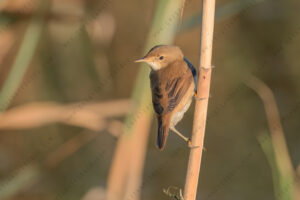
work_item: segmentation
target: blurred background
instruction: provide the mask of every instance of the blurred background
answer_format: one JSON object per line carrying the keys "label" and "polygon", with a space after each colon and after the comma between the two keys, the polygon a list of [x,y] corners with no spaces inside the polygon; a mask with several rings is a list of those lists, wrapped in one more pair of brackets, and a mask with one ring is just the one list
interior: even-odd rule
{"label": "blurred background", "polygon": [[[103,200],[174,199],[179,193],[179,188],[166,191],[171,185],[183,189],[189,152],[187,145],[177,136],[171,133],[165,150],[161,153],[155,146],[157,123],[153,120],[148,76],[149,68],[144,65],[140,66],[133,62],[153,46],[159,44],[174,44],[179,46],[196,67],[199,61],[201,1],[191,0],[122,1],[104,0],[0,0],[0,199],[7,200]],[[211,85],[205,143],[198,190],[198,199],[247,199],[300,199],[299,177],[300,173],[300,64],[298,56],[300,49],[300,0],[217,0],[216,11],[213,62],[214,66]],[[187,136],[191,134],[194,103],[176,128]]]}

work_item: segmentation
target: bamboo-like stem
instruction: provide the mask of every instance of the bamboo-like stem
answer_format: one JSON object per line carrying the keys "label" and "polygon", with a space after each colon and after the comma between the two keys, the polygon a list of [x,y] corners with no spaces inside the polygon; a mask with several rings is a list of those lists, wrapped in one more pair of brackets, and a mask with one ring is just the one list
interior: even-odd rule
{"label": "bamboo-like stem", "polygon": [[184,200],[196,200],[197,189],[201,163],[202,153],[204,139],[206,122],[208,102],[210,88],[211,72],[212,47],[213,41],[214,20],[215,10],[215,0],[203,0],[202,24],[202,28],[200,50],[199,73],[198,79],[197,94],[198,100],[196,103],[194,117],[192,137],[192,146],[199,148],[192,148],[190,154],[184,192]]}

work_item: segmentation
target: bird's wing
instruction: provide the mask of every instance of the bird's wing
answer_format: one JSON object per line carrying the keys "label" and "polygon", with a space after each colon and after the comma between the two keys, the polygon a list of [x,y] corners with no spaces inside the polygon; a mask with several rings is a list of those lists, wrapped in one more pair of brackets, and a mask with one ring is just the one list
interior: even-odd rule
{"label": "bird's wing", "polygon": [[194,81],[195,87],[194,91],[196,92],[197,90],[197,72],[195,68],[191,62],[185,57],[184,56],[184,60],[188,66],[192,73]]}
{"label": "bird's wing", "polygon": [[183,96],[185,95],[193,80],[193,76],[189,69],[190,68],[182,68],[185,70],[182,70],[178,71],[177,76],[172,76],[169,78],[164,74],[153,73],[151,76],[152,101],[155,112],[159,115],[164,115],[173,111],[180,102]]}

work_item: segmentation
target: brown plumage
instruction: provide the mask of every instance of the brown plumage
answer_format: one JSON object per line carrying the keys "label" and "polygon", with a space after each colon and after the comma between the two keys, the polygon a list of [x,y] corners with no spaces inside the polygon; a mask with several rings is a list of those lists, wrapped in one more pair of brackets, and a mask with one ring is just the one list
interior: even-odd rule
{"label": "brown plumage", "polygon": [[150,74],[153,107],[157,117],[158,125],[158,129],[157,144],[158,148],[162,150],[165,146],[168,135],[169,128],[184,138],[175,128],[175,125],[180,121],[190,105],[194,93],[195,85],[193,72],[185,59],[180,49],[174,46],[161,45],[163,46],[157,46],[151,49],[145,57],[136,62],[146,62],[151,66],[152,70]]}

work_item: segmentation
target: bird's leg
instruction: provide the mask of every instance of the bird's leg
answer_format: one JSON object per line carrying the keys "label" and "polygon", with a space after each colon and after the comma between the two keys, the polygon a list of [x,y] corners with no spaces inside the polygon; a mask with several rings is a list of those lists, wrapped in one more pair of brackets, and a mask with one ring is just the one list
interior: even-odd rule
{"label": "bird's leg", "polygon": [[[192,146],[191,139],[187,137],[186,137],[177,130],[176,131],[175,127],[170,127],[171,130],[187,142],[189,147],[192,149],[195,148],[199,148],[199,146]],[[206,151],[206,149],[207,148],[203,147],[203,150]]]}
{"label": "bird's leg", "polygon": [[183,139],[187,142],[189,143],[190,139],[186,137],[177,130],[176,131],[175,127],[170,127],[171,130]]}

